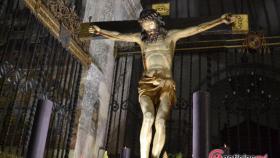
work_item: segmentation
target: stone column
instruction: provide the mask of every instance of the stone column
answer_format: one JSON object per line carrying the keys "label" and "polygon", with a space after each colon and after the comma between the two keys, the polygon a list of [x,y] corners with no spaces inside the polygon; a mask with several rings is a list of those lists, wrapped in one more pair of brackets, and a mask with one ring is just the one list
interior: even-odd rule
{"label": "stone column", "polygon": [[[109,106],[111,88],[113,76],[114,64],[114,50],[115,42],[108,40],[93,40],[90,45],[90,53],[95,62],[84,75],[82,81],[84,89],[83,95],[80,107],[81,110],[78,128],[77,138],[75,148],[75,158],[97,158],[98,150],[105,145],[106,127],[107,117]],[[90,16],[91,16],[92,21],[106,21],[123,20],[136,19],[142,9],[140,4],[140,0],[86,0],[85,5],[84,22],[87,22]]]}
{"label": "stone column", "polygon": [[79,104],[80,116],[78,125],[78,129],[75,148],[74,155],[75,158],[87,158],[92,157],[92,150],[95,137],[97,115],[98,111],[97,112],[98,108],[97,108],[99,100],[98,95],[99,97],[98,91],[99,85],[98,85],[101,79],[102,74],[100,70],[94,65],[92,64],[88,70],[87,72],[84,72],[81,85],[83,88],[82,92],[79,92],[83,94],[82,95],[80,106]]}

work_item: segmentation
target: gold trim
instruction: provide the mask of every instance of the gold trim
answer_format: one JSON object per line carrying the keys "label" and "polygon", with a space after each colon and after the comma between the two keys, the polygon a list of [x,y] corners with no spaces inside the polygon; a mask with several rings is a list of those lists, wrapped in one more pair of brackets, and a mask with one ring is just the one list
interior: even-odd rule
{"label": "gold trim", "polygon": [[235,14],[233,15],[236,19],[232,26],[232,30],[234,34],[244,33],[248,33],[249,31],[249,18],[247,14]]}
{"label": "gold trim", "polygon": [[[77,24],[77,19],[70,19],[72,18],[76,16],[77,15],[71,15],[69,14],[73,14],[73,10],[71,8],[65,11],[68,11],[68,16],[63,19],[58,19],[59,16],[55,15],[47,5],[43,4],[42,0],[24,0],[26,5],[39,20],[50,32],[55,38],[59,39],[62,26],[63,25],[70,32],[71,36],[69,42],[66,46],[66,49],[68,49],[70,53],[76,57],[83,65],[87,67],[93,62],[90,56],[85,50],[87,50],[89,46],[89,43],[84,43],[80,41],[77,37],[77,32],[75,32],[75,29],[78,29],[79,24]],[[61,4],[60,5],[64,4],[64,0],[55,0],[61,2]],[[52,0],[48,2],[53,2],[53,0]],[[66,5],[64,9],[68,9],[66,7]],[[68,22],[69,23],[64,23],[64,22]],[[59,6],[61,10],[61,6]],[[78,28],[74,28],[74,26],[76,27]]]}
{"label": "gold trim", "polygon": [[156,4],[152,4],[152,9],[154,9],[160,14],[163,16],[169,16],[170,14],[170,3],[158,3]]}
{"label": "gold trim", "polygon": [[[191,51],[198,50],[215,49],[219,49],[226,48],[224,49],[237,48],[244,48],[244,45],[242,44],[237,44],[233,45],[225,45],[209,46],[204,46],[188,48],[177,48],[174,50],[179,51]],[[127,54],[141,54],[141,51],[137,50],[138,51],[130,51],[128,52],[124,51],[120,50],[122,51],[118,51],[117,56],[119,56]],[[272,46],[280,46],[280,42],[270,42],[272,43],[267,43],[263,45],[267,47]],[[267,39],[272,39],[275,37],[267,37]],[[188,53],[190,52],[185,52]]]}
{"label": "gold trim", "polygon": [[[221,42],[242,42],[247,38],[237,38],[233,39],[229,39],[215,40],[204,40],[192,42],[193,41],[189,42],[183,42],[180,44],[191,44],[206,43]],[[265,37],[263,38],[267,40],[274,39],[280,40],[280,36],[267,36],[269,37]]]}

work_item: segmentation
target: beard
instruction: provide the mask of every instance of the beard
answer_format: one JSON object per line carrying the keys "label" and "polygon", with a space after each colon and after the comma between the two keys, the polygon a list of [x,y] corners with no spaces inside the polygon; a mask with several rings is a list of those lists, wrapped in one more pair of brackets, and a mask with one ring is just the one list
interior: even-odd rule
{"label": "beard", "polygon": [[159,29],[155,29],[153,30],[145,32],[147,33],[147,42],[155,42],[159,39],[158,38],[160,35]]}

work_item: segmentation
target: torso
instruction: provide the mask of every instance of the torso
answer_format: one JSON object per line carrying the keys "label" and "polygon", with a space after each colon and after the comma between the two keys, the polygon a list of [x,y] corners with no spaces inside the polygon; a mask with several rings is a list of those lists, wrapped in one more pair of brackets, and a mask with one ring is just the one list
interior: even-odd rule
{"label": "torso", "polygon": [[172,67],[173,57],[175,45],[175,43],[167,38],[162,38],[160,37],[156,42],[150,43],[144,43],[144,41],[141,45],[141,50],[143,59],[144,69],[144,75],[152,77],[154,74],[158,73],[164,76],[164,77],[171,78],[172,76],[172,71],[171,73]]}

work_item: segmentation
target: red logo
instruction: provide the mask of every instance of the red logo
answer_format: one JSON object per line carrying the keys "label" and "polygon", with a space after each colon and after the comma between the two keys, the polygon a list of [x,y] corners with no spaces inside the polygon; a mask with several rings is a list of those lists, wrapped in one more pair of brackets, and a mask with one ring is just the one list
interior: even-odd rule
{"label": "red logo", "polygon": [[224,153],[225,152],[221,149],[216,149],[212,150],[209,154],[208,158],[223,158],[223,156],[222,156]]}
{"label": "red logo", "polygon": [[256,155],[256,158],[268,158],[268,155],[266,153],[264,156],[258,155]]}

